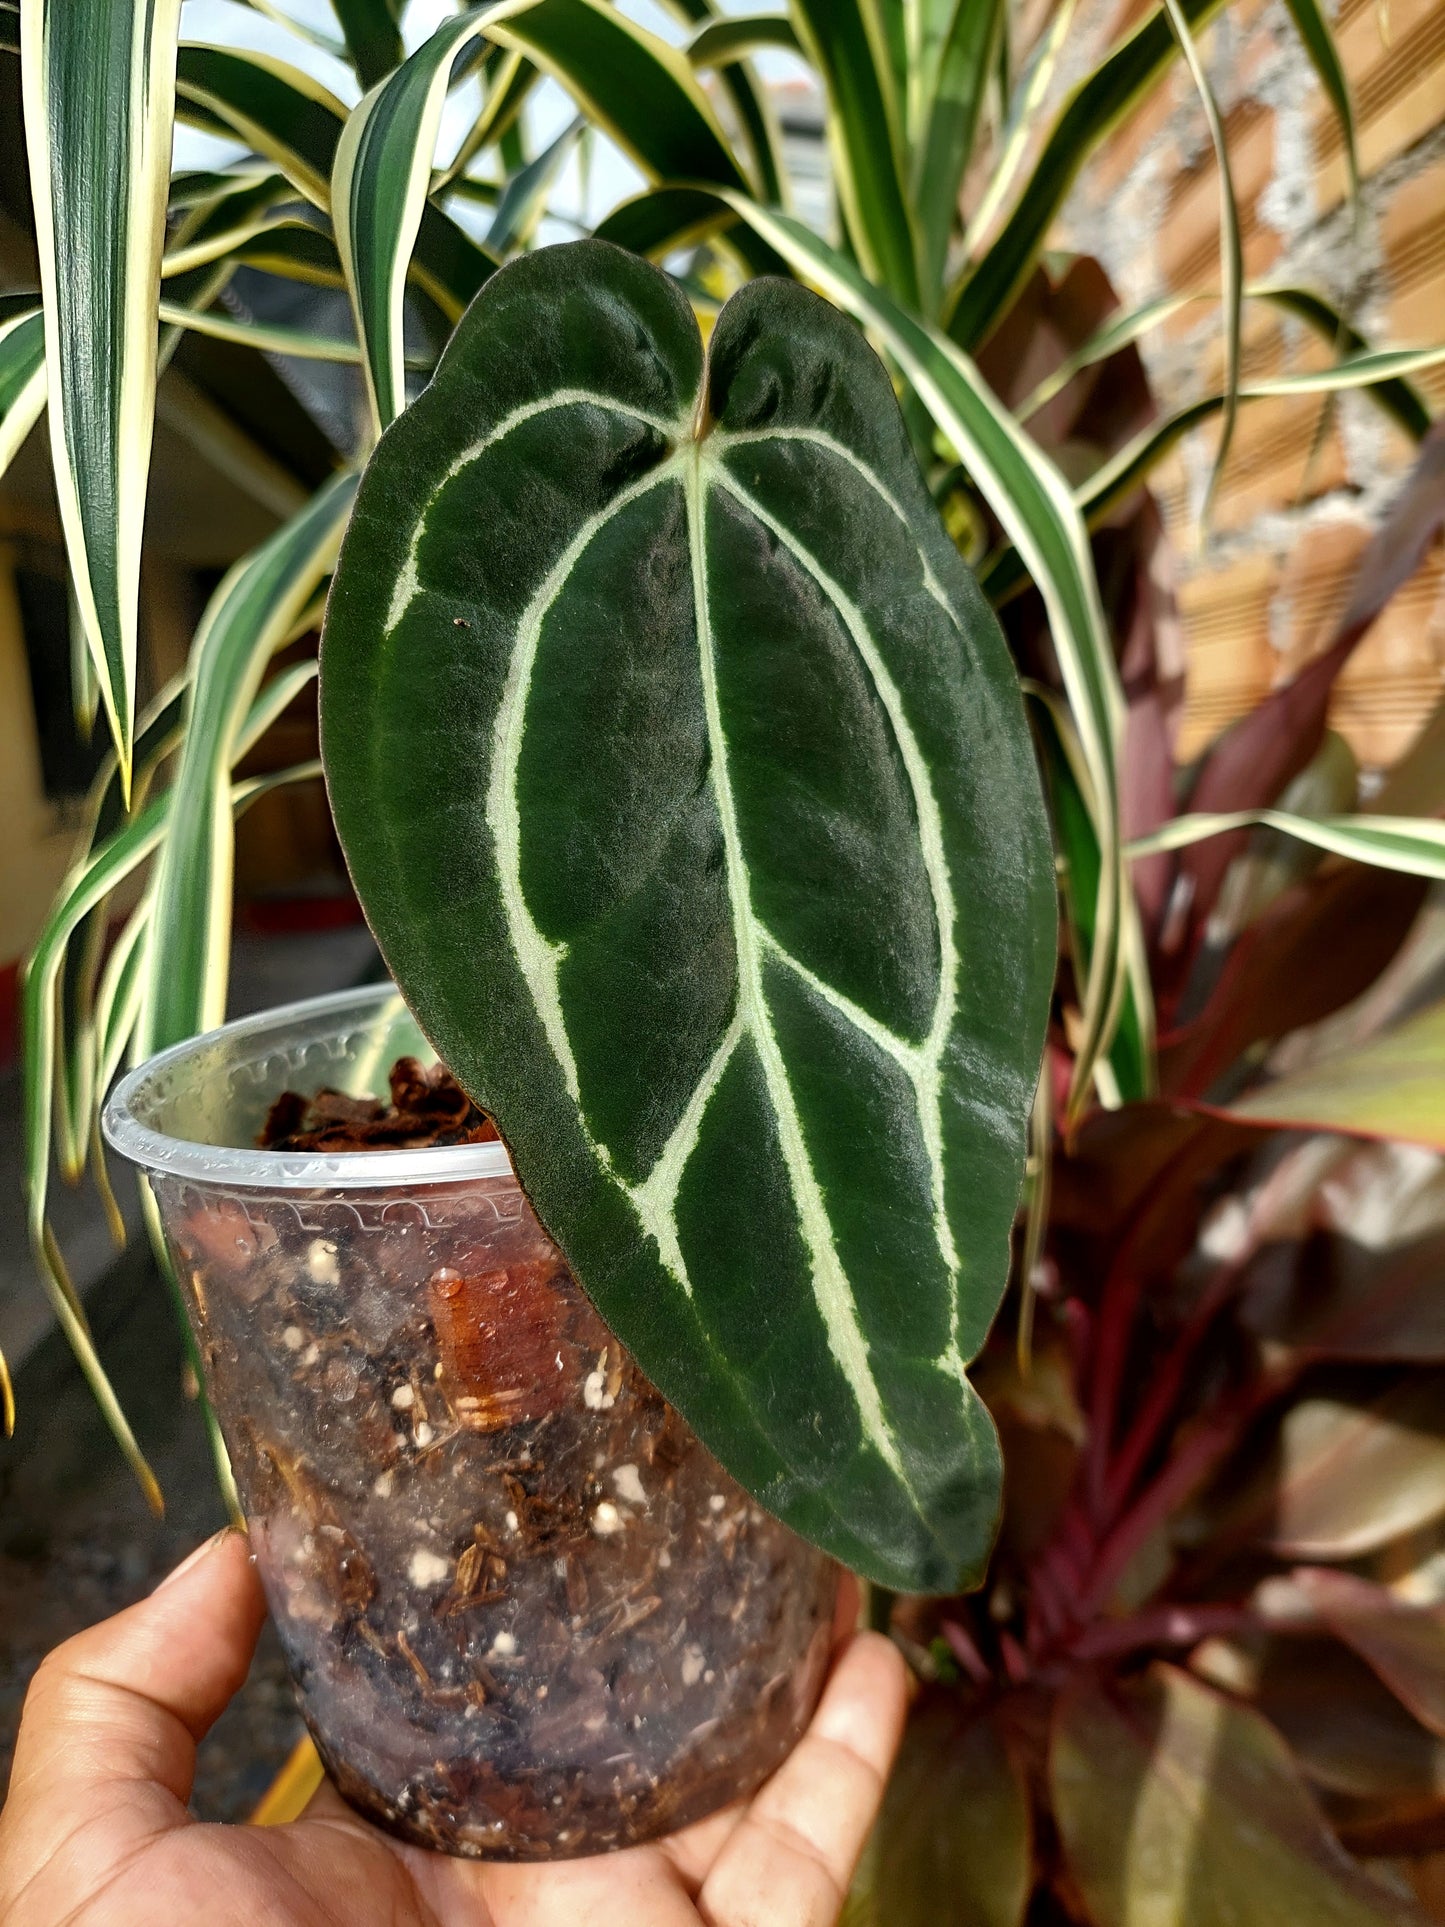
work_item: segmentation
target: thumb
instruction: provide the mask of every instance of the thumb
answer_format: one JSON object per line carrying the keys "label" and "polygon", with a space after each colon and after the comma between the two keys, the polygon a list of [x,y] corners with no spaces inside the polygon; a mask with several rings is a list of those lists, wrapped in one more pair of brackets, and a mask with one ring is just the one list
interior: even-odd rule
{"label": "thumb", "polygon": [[146,1797],[148,1831],[185,1823],[198,1743],[243,1683],[265,1615],[265,1602],[242,1535],[229,1527],[199,1548],[145,1600],[65,1641],[45,1659],[30,1686],[17,1739],[9,1795],[1,1823],[8,1882],[41,1866],[100,1803],[112,1807],[118,1788]]}

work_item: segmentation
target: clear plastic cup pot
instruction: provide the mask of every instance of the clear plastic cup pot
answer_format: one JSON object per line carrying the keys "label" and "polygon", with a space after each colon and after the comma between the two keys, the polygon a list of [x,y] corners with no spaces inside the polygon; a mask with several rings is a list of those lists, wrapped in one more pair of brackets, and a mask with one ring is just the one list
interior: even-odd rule
{"label": "clear plastic cup pot", "polygon": [[106,1137],[149,1176],[300,1707],[331,1775],[349,1802],[394,1834],[455,1855],[542,1860],[629,1846],[684,1825],[757,1786],[791,1749],[815,1703],[826,1661],[837,1568],[764,1511],[727,1475],[601,1321],[532,1212],[500,1142],[325,1155],[255,1149],[269,1107],[282,1091],[384,1093],[396,1057],[435,1058],[396,992],[385,984],[246,1019],[159,1055],[120,1082],[105,1111]]}

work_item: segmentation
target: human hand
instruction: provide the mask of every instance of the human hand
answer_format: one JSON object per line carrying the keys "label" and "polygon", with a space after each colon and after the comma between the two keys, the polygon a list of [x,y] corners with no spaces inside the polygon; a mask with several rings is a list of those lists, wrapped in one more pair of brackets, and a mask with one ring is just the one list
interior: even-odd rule
{"label": "human hand", "polygon": [[652,1845],[591,1859],[525,1866],[452,1860],[392,1840],[362,1821],[325,1782],[299,1822],[274,1828],[205,1824],[188,1814],[196,1746],[244,1681],[267,1609],[242,1534],[227,1531],[192,1554],[149,1598],[59,1645],[39,1669],[27,1697],[0,1834],[0,1923],[8,1927],[387,1927],[797,1927],[833,1927],[900,1738],[906,1702],[905,1668],[894,1647],[874,1633],[841,1644],[817,1713],[793,1754],[756,1795]]}

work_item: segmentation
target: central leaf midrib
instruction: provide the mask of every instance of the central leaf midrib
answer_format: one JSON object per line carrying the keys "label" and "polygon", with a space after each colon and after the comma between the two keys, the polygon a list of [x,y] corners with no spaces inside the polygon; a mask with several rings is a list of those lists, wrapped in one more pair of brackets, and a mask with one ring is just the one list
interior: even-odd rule
{"label": "central leaf midrib", "polygon": [[[688,438],[665,461],[623,490],[581,525],[524,611],[495,724],[493,771],[485,809],[498,859],[499,881],[518,963],[528,981],[548,1044],[579,1111],[587,1144],[607,1175],[627,1195],[685,1293],[692,1296],[674,1215],[678,1186],[712,1092],[744,1034],[754,1042],[772,1103],[802,1235],[811,1259],[813,1290],[831,1350],[856,1400],[864,1436],[902,1486],[919,1516],[927,1516],[902,1462],[884,1411],[848,1278],[834,1244],[832,1226],[811,1159],[762,988],[762,953],[767,937],[753,909],[727,762],[707,593],[704,521],[706,446]],[[592,540],[623,507],[670,480],[681,480],[687,508],[698,648],[711,773],[724,847],[725,871],[737,952],[738,1000],[734,1019],[648,1178],[636,1186],[623,1180],[608,1149],[586,1125],[578,1069],[562,1007],[558,974],[566,949],[545,937],[531,914],[521,882],[521,829],[516,780],[533,664],[542,626]],[[550,403],[544,398],[519,410],[484,439],[489,446]],[[727,478],[726,488],[749,513],[755,508]],[[458,469],[483,451],[473,446],[452,465]],[[936,1190],[939,1217],[943,1217],[940,1170]],[[947,1353],[937,1363],[951,1369],[955,1360]],[[954,1270],[950,1241],[942,1250]]]}
{"label": "central leaf midrib", "polygon": [[922,1512],[905,1471],[884,1412],[847,1276],[836,1252],[826,1206],[808,1154],[799,1116],[764,998],[758,926],[753,909],[732,790],[718,688],[707,581],[703,444],[693,444],[683,470],[695,599],[695,621],[710,760],[710,774],[723,837],[725,872],[737,953],[739,1018],[756,1049],[775,1112],[779,1140],[799,1217],[799,1227],[811,1258],[814,1296],[826,1330],[829,1346],[855,1396],[865,1436]]}
{"label": "central leaf midrib", "polygon": [[[950,1342],[935,1362],[962,1381],[965,1368],[959,1337],[958,1283],[961,1267],[944,1194],[941,1094],[942,1056],[956,1012],[958,957],[954,935],[955,911],[937,804],[924,762],[902,708],[901,695],[865,645],[866,628],[860,612],[799,538],[765,509],[730,471],[717,466],[718,485],[782,544],[826,594],[857,649],[890,722],[908,776],[925,857],[940,948],[938,992],[928,1034],[912,1060],[900,1058],[911,1079],[933,1178],[935,1238],[954,1285]],[[790,429],[718,437],[720,442],[794,439],[812,443],[844,458],[884,500],[906,530],[904,512],[865,464],[821,432]],[[785,959],[806,980],[811,980],[831,1006],[852,1019],[836,992],[826,987],[778,945]],[[925,588],[947,610],[926,558],[919,552]],[[937,846],[930,861],[929,844]]]}

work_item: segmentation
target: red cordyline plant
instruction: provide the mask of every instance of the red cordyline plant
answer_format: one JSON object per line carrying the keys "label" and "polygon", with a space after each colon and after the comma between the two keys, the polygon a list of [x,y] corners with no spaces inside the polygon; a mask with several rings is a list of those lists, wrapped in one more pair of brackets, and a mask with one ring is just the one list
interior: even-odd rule
{"label": "red cordyline plant", "polygon": [[[1442,1917],[1437,1855],[1445,1848],[1445,1570],[1440,1521],[1445,1509],[1445,1184],[1440,1169],[1445,1014],[1439,913],[1421,879],[1289,849],[1266,831],[1153,860],[1142,884],[1159,1021],[1159,1096],[1092,1113],[1068,1138],[1039,1129],[1031,1220],[1019,1230],[1020,1286],[976,1370],[1004,1441],[1006,1503],[987,1583],[969,1598],[878,1602],[928,1683],[849,1911],[861,1923],[1413,1922]],[[1346,610],[1325,649],[1181,776],[1193,808],[1246,811],[1280,796],[1320,816],[1355,804],[1354,760],[1324,725],[1332,682],[1370,623],[1434,542],[1445,514],[1445,446],[1436,430],[1358,569]],[[1116,541],[1129,560],[1115,617],[1142,755],[1167,753],[1170,688],[1157,672],[1147,579],[1158,527],[1146,502]],[[1369,806],[1437,812],[1445,801],[1445,715],[1437,714]],[[1068,1085],[1069,1044],[1056,1028],[1045,1080],[1057,1102]],[[1027,670],[1040,628],[1019,611],[1010,632]]]}

